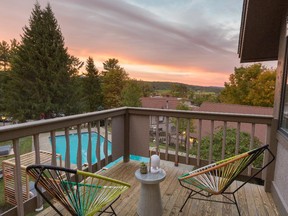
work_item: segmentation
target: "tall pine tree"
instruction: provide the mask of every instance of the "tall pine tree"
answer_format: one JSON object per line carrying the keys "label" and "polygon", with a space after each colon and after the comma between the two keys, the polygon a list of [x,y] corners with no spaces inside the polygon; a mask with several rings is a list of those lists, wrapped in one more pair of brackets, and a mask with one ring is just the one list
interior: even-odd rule
{"label": "tall pine tree", "polygon": [[107,109],[119,107],[121,106],[121,94],[124,87],[128,79],[128,75],[124,69],[118,65],[118,60],[113,58],[114,59],[109,59],[104,62],[103,64],[104,70],[102,73],[103,77],[102,78],[102,87],[104,98],[104,107]]}
{"label": "tall pine tree", "polygon": [[92,57],[87,58],[86,67],[86,71],[85,76],[83,79],[83,96],[85,107],[85,111],[87,112],[91,112],[102,109],[102,101],[103,99],[102,92],[100,84],[100,78],[98,69],[95,66],[94,61]]}
{"label": "tall pine tree", "polygon": [[11,80],[8,86],[7,99],[6,103],[11,114],[17,119],[21,121],[28,119],[37,119],[42,113],[47,117],[51,117],[54,113],[67,113],[71,108],[71,99],[73,92],[71,82],[71,78],[75,72],[73,65],[73,58],[67,53],[67,49],[64,45],[64,40],[60,28],[49,4],[42,10],[38,2],[36,3],[33,10],[29,21],[29,25],[23,28],[24,33],[21,37],[22,40],[18,49],[13,56],[11,64]]}

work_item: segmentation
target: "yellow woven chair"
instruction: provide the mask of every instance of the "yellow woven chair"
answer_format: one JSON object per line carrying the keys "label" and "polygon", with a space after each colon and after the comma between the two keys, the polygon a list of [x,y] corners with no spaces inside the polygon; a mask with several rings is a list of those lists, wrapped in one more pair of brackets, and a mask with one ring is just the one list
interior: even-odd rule
{"label": "yellow woven chair", "polygon": [[[193,199],[225,203],[231,204],[235,204],[240,216],[240,211],[238,205],[235,195],[236,192],[259,173],[269,165],[276,158],[270,150],[267,145],[255,149],[229,158],[200,168],[184,174],[178,177],[179,182],[181,186],[189,190],[190,192],[187,198],[179,211],[181,212],[189,199]],[[261,168],[254,174],[241,184],[233,191],[225,191],[233,182],[245,169],[266,151],[270,153],[272,159]],[[212,195],[222,195],[226,201],[220,201],[209,199]],[[194,196],[198,194],[204,198],[197,198]],[[232,198],[228,197],[227,194],[232,194]]]}
{"label": "yellow woven chair", "polygon": [[[100,175],[82,171],[46,165],[31,165],[26,168],[27,173],[35,179],[35,188],[40,195],[48,202],[59,215],[63,215],[52,203],[49,198],[48,194],[53,198],[54,198],[60,203],[73,215],[83,216],[86,215],[93,215],[98,212],[103,213],[111,213],[111,215],[117,215],[111,205],[120,197],[120,195],[131,186],[127,183],[103,176]],[[39,186],[43,187],[46,192],[43,192]],[[109,207],[112,211],[107,211]]]}

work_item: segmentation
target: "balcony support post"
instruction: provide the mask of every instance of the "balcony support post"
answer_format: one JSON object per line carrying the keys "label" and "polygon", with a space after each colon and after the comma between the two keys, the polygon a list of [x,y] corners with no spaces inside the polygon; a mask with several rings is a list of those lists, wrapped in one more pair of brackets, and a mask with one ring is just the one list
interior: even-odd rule
{"label": "balcony support post", "polygon": [[[271,126],[268,126],[267,129],[267,134],[266,139],[270,149],[274,155],[277,155],[277,143],[276,136],[278,124],[278,119],[274,119],[273,117],[272,121]],[[275,165],[275,159],[267,168],[265,174],[265,181],[264,188],[266,192],[271,192],[271,187],[273,179],[274,181]],[[272,155],[268,154],[268,158],[266,155],[265,160],[267,161],[271,160],[271,156]]]}

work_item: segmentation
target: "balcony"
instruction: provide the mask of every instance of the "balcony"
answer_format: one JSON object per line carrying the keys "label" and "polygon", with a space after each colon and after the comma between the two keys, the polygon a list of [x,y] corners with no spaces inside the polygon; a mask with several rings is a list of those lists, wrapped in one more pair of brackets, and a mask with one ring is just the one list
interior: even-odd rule
{"label": "balcony", "polygon": [[[134,172],[137,168],[137,163],[129,160],[129,154],[149,157],[149,148],[153,145],[160,150],[164,168],[168,174],[166,180],[161,183],[162,199],[166,207],[164,211],[165,215],[177,214],[183,200],[185,192],[181,189],[170,191],[168,185],[173,184],[173,188],[178,188],[176,177],[194,166],[201,166],[213,162],[213,137],[216,131],[216,126],[220,125],[223,129],[223,133],[221,153],[221,158],[225,158],[226,152],[226,133],[230,127],[236,128],[235,147],[235,153],[239,153],[240,131],[248,129],[250,136],[249,149],[256,147],[254,138],[261,130],[261,141],[270,145],[270,149],[275,152],[275,128],[276,123],[271,116],[267,116],[202,112],[183,111],[156,109],[132,108],[123,107],[109,110],[59,118],[3,127],[0,128],[0,142],[12,140],[15,157],[14,182],[15,186],[15,196],[17,205],[2,215],[24,215],[43,205],[40,198],[36,196],[31,198],[26,193],[25,182],[21,181],[21,167],[23,163],[20,158],[20,138],[33,136],[34,160],[36,164],[41,161],[40,150],[45,150],[51,152],[51,164],[59,164],[59,156],[56,152],[56,136],[60,134],[65,135],[66,153],[62,165],[69,168],[85,169],[93,173],[122,156],[124,163],[120,163],[107,171],[107,175],[112,175],[122,180],[126,180],[132,184],[130,191],[122,196],[116,207],[120,215],[135,214],[137,202],[133,197],[138,197],[140,184],[134,178]],[[265,182],[264,186],[250,184],[237,195],[239,200],[240,208],[248,215],[255,214],[259,211],[264,212],[263,215],[278,215],[277,210],[269,192],[274,172],[273,164],[257,177]],[[96,148],[96,156],[98,163],[93,164],[92,159],[88,154],[86,167],[81,163],[84,155],[78,154],[75,164],[71,164],[69,134],[74,133],[78,138],[79,142],[78,149],[82,145],[80,137],[82,132],[101,134],[104,138],[104,157],[99,156],[100,146]],[[198,215],[216,211],[221,215],[231,215],[234,211],[234,206],[213,204],[206,205],[201,202],[193,202],[183,215],[187,215],[193,208]],[[184,139],[180,123],[182,119],[193,120],[194,131],[184,130],[186,137],[194,136],[197,140],[197,149],[195,154],[190,153],[193,144],[190,139]],[[206,158],[202,158],[202,141],[207,135],[210,139],[209,150]],[[254,173],[256,169],[251,165],[243,175],[249,176]],[[107,150],[109,141],[112,141],[112,154]],[[88,153],[92,148],[92,143],[89,135],[88,144]],[[126,170],[116,175],[113,169],[120,171]],[[257,206],[265,206],[258,209]],[[268,159],[264,157],[263,162]],[[252,200],[256,203],[251,204]]]}

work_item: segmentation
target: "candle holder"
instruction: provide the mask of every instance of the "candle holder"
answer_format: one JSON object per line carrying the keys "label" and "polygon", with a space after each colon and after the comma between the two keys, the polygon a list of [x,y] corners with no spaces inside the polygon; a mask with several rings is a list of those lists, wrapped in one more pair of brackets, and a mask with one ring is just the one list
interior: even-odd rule
{"label": "candle holder", "polygon": [[149,167],[149,172],[152,173],[157,173],[161,170],[160,167],[160,152],[157,154],[150,155],[152,154],[152,150],[150,150],[150,154]]}

